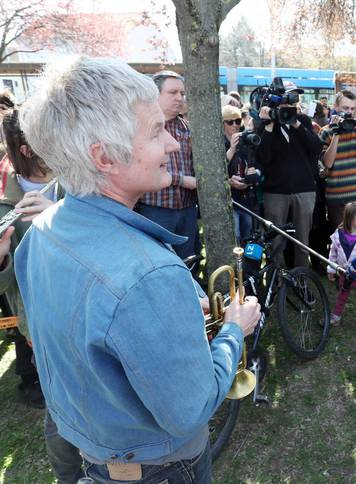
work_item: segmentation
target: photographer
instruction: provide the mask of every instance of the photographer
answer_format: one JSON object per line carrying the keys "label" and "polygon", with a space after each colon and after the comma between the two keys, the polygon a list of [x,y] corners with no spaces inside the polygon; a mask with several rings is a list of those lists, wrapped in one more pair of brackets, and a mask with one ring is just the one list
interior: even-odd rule
{"label": "photographer", "polygon": [[[259,143],[260,138],[249,130],[245,130],[240,132],[242,120],[241,113],[239,109],[233,106],[228,105],[223,107],[222,112],[225,140],[226,156],[228,164],[228,173],[232,196],[233,200],[243,205],[252,210],[256,210],[258,206],[255,187],[260,180],[261,174],[260,170],[256,169],[254,157],[255,146]],[[250,235],[252,228],[253,221],[252,216],[234,206],[234,215],[236,234],[238,240],[244,239]]]}
{"label": "photographer", "polygon": [[328,176],[326,182],[326,198],[328,213],[328,218],[333,230],[335,230],[341,222],[343,217],[343,211],[346,204],[356,200],[356,185],[354,181],[356,174],[356,123],[355,119],[356,113],[356,95],[350,91],[344,90],[336,94],[334,107],[336,114],[332,116],[330,124],[321,131],[320,137],[326,148],[325,152],[322,159],[323,163],[328,170]]}
{"label": "photographer", "polygon": [[[313,172],[313,166],[317,155],[322,151],[322,145],[317,135],[313,132],[310,119],[306,115],[297,114],[296,105],[298,101],[298,95],[305,92],[290,81],[283,86],[281,78],[275,78],[279,81],[277,96],[273,90],[273,83],[267,94],[267,106],[263,99],[259,115],[264,125],[261,139],[261,143],[256,152],[256,159],[263,166],[264,180],[264,205],[266,218],[277,224],[285,224],[290,213],[290,221],[294,224],[296,231],[296,238],[307,245],[312,222],[312,218],[315,201],[315,184]],[[308,266],[308,254],[299,248],[295,246],[294,266]],[[274,242],[275,249],[280,245],[279,236]]]}

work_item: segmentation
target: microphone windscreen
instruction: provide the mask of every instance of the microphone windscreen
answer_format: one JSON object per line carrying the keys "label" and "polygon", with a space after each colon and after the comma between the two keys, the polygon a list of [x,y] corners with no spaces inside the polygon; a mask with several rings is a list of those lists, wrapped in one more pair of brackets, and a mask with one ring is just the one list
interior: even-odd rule
{"label": "microphone windscreen", "polygon": [[244,256],[250,259],[255,260],[261,260],[263,251],[263,247],[258,244],[253,243],[249,243],[248,245],[247,243],[244,249]]}

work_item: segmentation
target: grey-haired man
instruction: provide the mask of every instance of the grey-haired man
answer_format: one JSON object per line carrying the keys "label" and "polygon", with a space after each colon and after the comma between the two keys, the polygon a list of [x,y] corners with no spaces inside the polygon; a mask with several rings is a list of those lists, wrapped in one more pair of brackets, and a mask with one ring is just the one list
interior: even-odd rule
{"label": "grey-haired man", "polygon": [[242,307],[235,299],[225,311],[225,323],[209,348],[205,332],[204,318],[196,286],[188,269],[170,247],[185,240],[133,211],[135,205],[144,192],[160,190],[170,185],[172,177],[167,168],[169,155],[179,149],[179,145],[164,128],[164,117],[157,101],[157,87],[148,79],[117,59],[94,59],[80,58],[52,68],[48,73],[46,87],[22,108],[22,126],[29,143],[59,178],[66,191],[64,200],[37,217],[21,243],[15,258],[16,272],[26,311],[42,387],[49,410],[61,436],[83,451],[87,476],[96,484],[107,484],[120,481],[144,484],[161,482],[207,484],[212,481],[207,422],[228,393],[241,355],[244,335],[251,334],[259,318],[259,306],[255,298],[249,298]]}

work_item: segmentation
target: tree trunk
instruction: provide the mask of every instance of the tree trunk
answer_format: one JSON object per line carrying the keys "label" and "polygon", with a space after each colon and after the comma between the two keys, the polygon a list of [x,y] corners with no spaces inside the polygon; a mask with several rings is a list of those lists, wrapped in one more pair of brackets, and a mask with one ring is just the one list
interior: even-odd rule
{"label": "tree trunk", "polygon": [[177,26],[183,55],[185,86],[192,137],[192,141],[194,164],[198,187],[199,202],[203,225],[208,268],[208,274],[221,265],[234,262],[232,250],[236,243],[233,219],[230,187],[227,177],[225,150],[222,126],[219,77],[218,73],[219,61],[219,38],[218,34],[221,22],[227,11],[237,4],[239,0],[230,1],[208,0],[173,0],[176,7]]}

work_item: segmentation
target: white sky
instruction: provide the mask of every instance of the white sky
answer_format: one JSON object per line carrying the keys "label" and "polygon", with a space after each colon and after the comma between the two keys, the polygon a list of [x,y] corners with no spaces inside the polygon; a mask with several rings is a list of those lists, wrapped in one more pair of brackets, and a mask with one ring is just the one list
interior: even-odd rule
{"label": "white sky", "polygon": [[[229,32],[235,23],[244,15],[251,26],[253,25],[256,32],[261,32],[264,21],[268,26],[268,13],[265,0],[242,0],[229,14],[221,27],[221,33],[224,35]],[[146,9],[150,9],[151,4],[150,0],[102,0],[99,2],[96,0],[76,0],[76,3],[80,9],[84,11],[129,13],[130,12],[140,12]],[[180,55],[179,41],[174,19],[174,13],[175,9],[173,3],[169,0],[155,0],[156,5],[167,5],[169,12],[173,19],[172,26],[165,33],[170,44],[177,56]]]}

